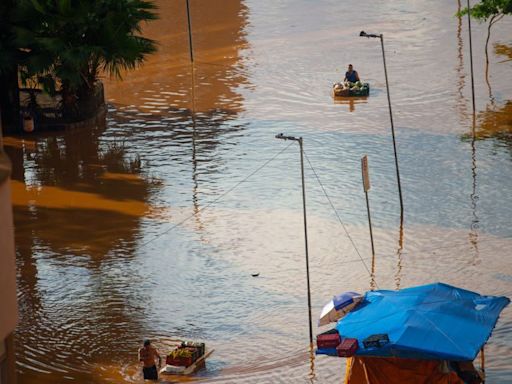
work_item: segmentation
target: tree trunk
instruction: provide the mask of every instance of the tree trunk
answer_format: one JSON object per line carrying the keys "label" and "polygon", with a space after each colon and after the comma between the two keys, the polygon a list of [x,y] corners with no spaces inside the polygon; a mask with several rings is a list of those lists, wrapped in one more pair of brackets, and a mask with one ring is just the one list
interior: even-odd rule
{"label": "tree trunk", "polygon": [[3,84],[0,88],[0,105],[3,133],[15,133],[21,131],[21,123],[19,109],[20,102],[19,101],[18,74],[16,67],[14,70],[1,74],[0,75],[0,84]]}
{"label": "tree trunk", "polygon": [[485,49],[486,64],[485,69],[485,77],[489,92],[489,96],[491,99],[491,101],[494,105],[494,100],[489,79],[489,61],[488,46],[490,38],[492,26],[504,16],[503,14],[499,15],[494,15],[490,18],[487,31],[488,31],[486,40]]}

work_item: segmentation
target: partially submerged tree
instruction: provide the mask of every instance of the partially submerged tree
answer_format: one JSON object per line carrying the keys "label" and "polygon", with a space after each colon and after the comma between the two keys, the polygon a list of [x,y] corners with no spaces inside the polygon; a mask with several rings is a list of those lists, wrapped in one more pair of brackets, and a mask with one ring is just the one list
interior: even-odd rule
{"label": "partially submerged tree", "polygon": [[488,52],[488,45],[490,38],[492,26],[506,15],[508,14],[512,14],[512,0],[481,0],[480,2],[468,10],[468,8],[464,8],[458,15],[464,15],[469,12],[471,16],[480,21],[488,21],[487,36],[485,47],[486,63],[486,78],[488,78],[488,65],[489,61]]}
{"label": "partially submerged tree", "polygon": [[150,0],[18,0],[16,33],[18,46],[29,53],[21,65],[22,80],[35,79],[50,93],[54,93],[57,89],[61,91],[64,111],[68,113],[80,106],[80,101],[88,98],[94,90],[95,85],[101,71],[119,77],[122,70],[134,68],[142,62],[146,56],[156,50],[154,41],[141,36],[141,22],[156,19],[155,6]]}

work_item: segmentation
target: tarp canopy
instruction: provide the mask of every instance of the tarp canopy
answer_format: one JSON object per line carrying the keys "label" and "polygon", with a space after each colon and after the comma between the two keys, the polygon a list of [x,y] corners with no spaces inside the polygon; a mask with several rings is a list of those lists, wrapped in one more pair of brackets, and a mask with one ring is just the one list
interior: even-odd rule
{"label": "tarp canopy", "polygon": [[[337,323],[336,328],[342,337],[357,338],[359,346],[355,356],[396,357],[422,359],[437,359],[463,361],[468,360],[472,361],[489,338],[501,311],[510,301],[507,297],[482,296],[476,293],[441,283],[437,283],[395,291],[381,290],[367,292],[364,299],[360,304]],[[390,342],[379,347],[365,347],[363,341],[369,337],[378,334],[387,334]]]}

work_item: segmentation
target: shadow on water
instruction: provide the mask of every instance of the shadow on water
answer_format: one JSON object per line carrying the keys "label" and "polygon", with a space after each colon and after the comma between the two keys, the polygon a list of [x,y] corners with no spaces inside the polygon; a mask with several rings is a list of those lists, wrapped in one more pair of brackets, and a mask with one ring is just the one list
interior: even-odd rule
{"label": "shadow on water", "polygon": [[367,99],[369,98],[367,97],[334,97],[333,100],[334,100],[334,104],[343,105],[348,105],[348,108],[349,112],[354,112],[356,109],[355,105],[360,104],[366,104],[368,103]]}

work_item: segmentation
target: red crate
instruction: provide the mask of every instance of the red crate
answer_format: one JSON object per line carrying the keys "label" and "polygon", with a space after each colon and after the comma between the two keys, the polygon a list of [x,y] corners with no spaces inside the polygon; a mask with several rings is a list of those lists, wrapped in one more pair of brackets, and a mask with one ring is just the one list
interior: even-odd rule
{"label": "red crate", "polygon": [[343,338],[341,342],[336,348],[337,353],[339,357],[350,357],[354,355],[358,348],[358,340],[353,338]]}
{"label": "red crate", "polygon": [[321,349],[324,348],[336,348],[340,342],[340,335],[337,333],[325,333],[327,334],[323,334],[317,335],[317,347]]}

